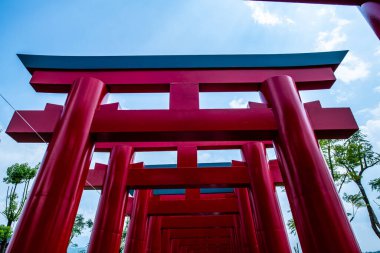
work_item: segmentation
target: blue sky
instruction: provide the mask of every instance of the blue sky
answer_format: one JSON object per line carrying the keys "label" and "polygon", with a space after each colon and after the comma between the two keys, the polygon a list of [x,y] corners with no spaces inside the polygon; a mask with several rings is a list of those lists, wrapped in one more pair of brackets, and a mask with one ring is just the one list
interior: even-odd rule
{"label": "blue sky", "polygon": [[[169,54],[225,54],[290,53],[338,50],[350,50],[342,65],[338,69],[336,73],[338,80],[331,90],[302,92],[303,101],[321,100],[323,107],[351,107],[359,124],[367,133],[376,150],[380,153],[380,82],[378,81],[380,73],[380,43],[356,7],[250,2],[235,0],[188,0],[184,1],[164,0],[115,1],[95,0],[36,1],[4,0],[0,2],[0,92],[18,109],[42,109],[47,102],[63,104],[65,95],[35,93],[28,83],[30,76],[16,56],[16,53],[63,55],[146,55]],[[16,162],[28,162],[33,165],[42,159],[46,144],[17,144],[3,133],[0,133],[0,179],[4,176],[6,167]],[[228,94],[201,94],[201,104],[203,108],[244,107],[248,100],[257,100],[257,94],[249,93],[230,93]],[[122,94],[110,96],[110,101],[120,101],[124,108],[168,108],[168,95],[144,95],[134,96]],[[352,225],[363,251],[380,250],[380,242],[370,228],[366,212],[363,208],[358,214]],[[94,217],[98,196],[96,192],[85,192],[79,211],[87,217]],[[199,155],[202,162],[222,161],[239,158],[239,152],[206,152]],[[163,163],[175,161],[175,154],[158,155],[154,154],[138,154],[137,159],[152,163]],[[0,99],[0,127],[4,129],[9,122],[13,111],[5,102]],[[379,167],[370,169],[364,177],[366,182],[379,175]],[[0,209],[4,207],[5,187],[0,184]],[[284,208],[284,216],[288,217],[285,194],[280,193],[280,200]],[[95,154],[94,161],[107,162],[107,154]],[[77,239],[78,245],[85,245],[88,238],[88,233]],[[355,185],[347,185],[345,192],[357,192]],[[376,194],[370,193],[371,198],[375,200]],[[292,244],[297,240],[291,236]],[[0,216],[0,224],[5,221]]]}

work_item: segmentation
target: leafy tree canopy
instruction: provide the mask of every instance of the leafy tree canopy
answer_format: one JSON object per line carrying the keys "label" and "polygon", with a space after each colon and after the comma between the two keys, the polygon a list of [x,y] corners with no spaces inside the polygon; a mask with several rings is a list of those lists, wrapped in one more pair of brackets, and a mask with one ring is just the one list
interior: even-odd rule
{"label": "leafy tree canopy", "polygon": [[34,167],[29,166],[28,163],[21,163],[23,164],[16,163],[7,168],[7,175],[3,180],[5,183],[10,184],[15,184],[15,185],[27,182],[34,178],[37,172],[39,165],[39,164]]}

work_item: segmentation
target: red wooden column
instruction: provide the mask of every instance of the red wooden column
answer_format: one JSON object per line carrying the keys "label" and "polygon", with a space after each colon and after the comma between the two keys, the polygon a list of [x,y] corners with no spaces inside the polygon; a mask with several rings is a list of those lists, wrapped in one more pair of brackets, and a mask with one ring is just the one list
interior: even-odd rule
{"label": "red wooden column", "polygon": [[284,222],[283,221],[282,216],[277,197],[274,184],[271,178],[264,145],[259,142],[251,142],[251,143],[243,145],[242,150],[243,156],[246,162],[251,181],[252,205],[256,234],[260,252],[291,252]]}
{"label": "red wooden column", "polygon": [[66,252],[72,228],[87,175],[88,169],[88,161],[91,157],[94,144],[89,137],[90,129],[95,112],[106,93],[105,83],[95,78],[80,78],[73,83],[61,118],[57,124],[51,141],[47,150],[21,218],[18,223],[7,251],[16,253],[31,252]]}
{"label": "red wooden column", "polygon": [[250,201],[248,190],[249,189],[243,188],[237,188],[236,191],[237,197],[238,197],[240,213],[241,217],[242,225],[241,223],[242,228],[244,231],[245,238],[244,239],[245,244],[246,252],[250,252],[259,253],[258,243],[257,243],[255,227],[254,228],[254,223],[252,215],[252,211]]}
{"label": "red wooden column", "polygon": [[164,229],[162,230],[161,231],[161,253],[168,253],[170,249],[170,234],[168,229]]}
{"label": "red wooden column", "polygon": [[234,247],[237,252],[244,252],[243,246],[244,242],[244,241],[242,237],[242,223],[241,216],[235,215],[234,214],[234,219],[235,229],[234,233],[231,238],[231,243],[234,244]]}
{"label": "red wooden column", "polygon": [[376,34],[379,39],[380,39],[380,3],[372,1],[370,1],[361,5],[359,8],[361,12],[365,18]]}
{"label": "red wooden column", "polygon": [[135,190],[135,198],[132,212],[129,226],[128,228],[126,244],[124,252],[127,253],[143,253],[146,251],[147,237],[146,235],[148,226],[148,204],[150,196],[152,191],[150,190]]}
{"label": "red wooden column", "polygon": [[147,252],[150,253],[160,253],[161,251],[161,217],[157,216],[151,216],[149,219],[149,226],[147,244]]}
{"label": "red wooden column", "polygon": [[278,127],[278,135],[275,140],[276,148],[280,153],[281,164],[285,164],[281,169],[285,185],[303,252],[361,252],[352,231],[339,197],[337,193],[326,164],[320,151],[308,116],[303,106],[294,82],[290,76],[278,76],[269,79],[263,84],[262,92],[273,111]]}
{"label": "red wooden column", "polygon": [[128,199],[127,186],[128,166],[131,160],[133,152],[132,147],[124,146],[117,146],[112,149],[110,160],[110,164],[106,176],[96,216],[93,230],[91,235],[88,253],[104,252],[113,253],[119,252],[125,215]]}

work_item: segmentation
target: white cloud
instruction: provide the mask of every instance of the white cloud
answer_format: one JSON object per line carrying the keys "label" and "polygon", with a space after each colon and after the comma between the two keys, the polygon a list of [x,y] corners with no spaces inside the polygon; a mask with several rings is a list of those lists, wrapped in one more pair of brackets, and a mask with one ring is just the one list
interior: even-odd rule
{"label": "white cloud", "polygon": [[347,35],[342,32],[342,28],[343,27],[339,26],[330,31],[320,32],[318,33],[317,44],[317,50],[320,51],[330,51],[334,49],[338,45],[346,41],[347,41]]}
{"label": "white cloud", "polygon": [[342,63],[338,68],[335,73],[337,77],[337,78],[345,83],[350,83],[350,82],[365,78],[369,75],[370,71],[369,72],[370,64],[364,61],[351,53],[348,53],[348,54],[345,58]]}
{"label": "white cloud", "polygon": [[250,8],[251,12],[251,16],[256,23],[263,25],[270,25],[275,26],[273,25],[288,24],[295,24],[294,20],[291,19],[287,17],[282,17],[276,14],[271,12],[266,9],[264,3],[260,3],[251,1],[247,2],[244,3]]}
{"label": "white cloud", "polygon": [[198,156],[198,162],[200,163],[204,163],[211,162],[211,154],[207,152],[201,152]]}
{"label": "white cloud", "polygon": [[376,93],[380,93],[380,86],[378,86],[374,88],[374,90]]}
{"label": "white cloud", "polygon": [[379,136],[380,130],[380,102],[376,107],[368,110],[372,118],[366,121],[365,125],[364,125],[360,127],[363,131],[367,135],[369,139],[374,145],[375,150],[379,152],[380,150],[380,134]]}
{"label": "white cloud", "polygon": [[321,51],[330,51],[335,49],[339,45],[347,41],[347,35],[343,32],[343,28],[350,23],[350,21],[342,18],[338,18],[336,14],[335,8],[323,8],[317,12],[317,15],[322,17],[324,16],[328,16],[330,22],[335,26],[332,30],[319,32],[316,43],[316,50]]}
{"label": "white cloud", "polygon": [[371,119],[366,122],[364,126],[361,126],[361,128],[366,135],[367,135],[369,139],[374,145],[375,150],[378,152],[380,152],[380,138],[378,134],[380,131],[380,119]]}
{"label": "white cloud", "polygon": [[339,103],[346,101],[352,98],[354,94],[352,91],[352,90],[342,88],[344,89],[342,89],[338,88],[338,89],[331,90],[331,94],[335,96],[336,102]]}
{"label": "white cloud", "polygon": [[376,56],[380,56],[380,46],[378,47],[377,48],[374,54]]}
{"label": "white cloud", "polygon": [[246,101],[242,98],[236,99],[237,98],[233,99],[233,100],[229,102],[229,106],[232,108],[247,108],[247,101]]}
{"label": "white cloud", "polygon": [[373,116],[379,119],[380,119],[380,102],[377,106],[377,107],[374,108],[369,110],[369,111],[372,115]]}

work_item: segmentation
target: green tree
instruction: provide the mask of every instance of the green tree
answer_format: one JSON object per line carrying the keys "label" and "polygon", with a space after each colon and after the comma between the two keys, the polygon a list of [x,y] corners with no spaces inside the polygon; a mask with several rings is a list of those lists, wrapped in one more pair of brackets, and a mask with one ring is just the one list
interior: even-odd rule
{"label": "green tree", "polygon": [[[372,207],[366,191],[363,185],[362,178],[363,180],[363,175],[368,169],[377,165],[380,163],[380,154],[373,151],[373,147],[366,138],[366,135],[359,131],[342,143],[335,145],[335,157],[336,165],[341,167],[346,170],[348,179],[356,184],[359,189],[359,192],[357,198],[363,201],[368,213],[370,220],[371,226],[376,235],[380,238],[380,226],[379,221]],[[372,184],[372,188],[376,189],[376,184]]]}
{"label": "green tree", "polygon": [[[371,180],[369,183],[373,191],[374,190],[375,190],[379,192],[380,194],[380,178],[376,178],[376,179]],[[374,201],[376,205],[377,204],[380,208],[380,204],[378,202]],[[380,200],[380,196],[379,196],[376,198]]]}
{"label": "green tree", "polygon": [[124,228],[122,233],[122,237],[121,244],[119,252],[122,253],[124,250],[126,242],[128,228],[130,220],[130,219],[127,215],[125,222]]}
{"label": "green tree", "polygon": [[350,194],[344,193],[343,196],[343,200],[350,204],[351,204],[351,212],[348,212],[347,215],[351,219],[348,221],[352,222],[354,219],[359,209],[366,206],[365,202],[364,202],[362,194],[360,192],[356,194]]}
{"label": "green tree", "polygon": [[[373,148],[362,132],[359,131],[345,141],[337,140],[319,140],[320,147],[325,159],[339,194],[341,192],[342,186],[346,183],[353,182],[359,187],[359,192],[355,194],[343,193],[343,200],[350,204],[351,204],[351,211],[346,214],[350,217],[350,222],[354,219],[359,209],[364,207],[367,209],[370,219],[372,228],[378,237],[380,238],[380,229],[378,219],[371,205],[368,197],[362,183],[362,178],[364,172],[380,163],[380,154],[373,151]],[[371,189],[380,192],[380,178],[378,178],[370,181]],[[292,218],[287,224],[292,234],[296,234],[294,221]],[[380,207],[379,203],[375,202],[379,207]]]}
{"label": "green tree", "polygon": [[[18,220],[26,200],[29,188],[30,182],[35,176],[37,172],[39,165],[32,167],[27,164],[29,163],[21,163],[23,164],[16,163],[7,168],[6,176],[2,181],[8,185],[7,189],[5,210],[0,213],[7,219],[7,227],[11,228],[12,224]],[[22,188],[22,194],[20,199],[16,191],[20,185]],[[4,251],[6,244],[7,243],[3,240],[0,247],[0,252]]]}
{"label": "green tree", "polygon": [[9,238],[11,237],[12,233],[12,228],[8,226],[2,225],[0,225],[0,241],[3,246],[4,244],[4,247],[2,247],[0,252],[4,252],[6,244]]}
{"label": "green tree", "polygon": [[321,139],[323,140],[319,140],[319,144],[326,162],[330,171],[330,173],[335,184],[337,189],[338,193],[340,193],[343,185],[348,182],[348,176],[346,171],[338,166],[335,155],[335,148],[336,146],[339,142],[339,140],[329,139]]}
{"label": "green tree", "polygon": [[85,220],[84,216],[82,214],[78,214],[75,219],[75,220],[70,238],[70,244],[75,247],[76,247],[79,245],[72,243],[72,239],[82,234],[83,230],[87,228],[91,229],[93,226],[93,222],[91,219]]}

